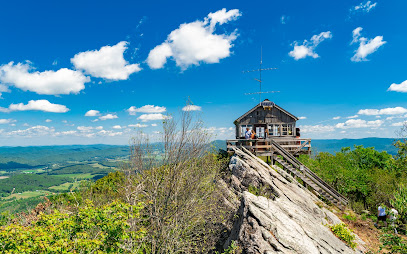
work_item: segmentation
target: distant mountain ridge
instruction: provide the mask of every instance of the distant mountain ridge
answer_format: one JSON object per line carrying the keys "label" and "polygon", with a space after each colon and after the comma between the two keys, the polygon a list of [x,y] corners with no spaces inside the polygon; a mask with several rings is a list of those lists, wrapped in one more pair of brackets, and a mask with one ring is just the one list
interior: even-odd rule
{"label": "distant mountain ridge", "polygon": [[[340,152],[342,147],[348,147],[352,148],[356,145],[361,145],[365,147],[373,147],[379,151],[385,151],[393,155],[397,154],[397,148],[392,144],[399,139],[393,138],[379,138],[371,137],[373,138],[351,139],[312,139],[311,143],[313,154],[320,152],[328,152],[333,154],[336,152]],[[226,140],[216,140],[212,142],[212,145],[218,149],[226,149]]]}

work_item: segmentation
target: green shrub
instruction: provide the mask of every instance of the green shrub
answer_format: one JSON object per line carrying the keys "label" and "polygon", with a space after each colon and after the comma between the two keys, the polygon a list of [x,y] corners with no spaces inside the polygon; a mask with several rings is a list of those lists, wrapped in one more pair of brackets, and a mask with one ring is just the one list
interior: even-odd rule
{"label": "green shrub", "polygon": [[348,214],[344,214],[342,217],[347,220],[352,221],[356,221],[357,218],[356,215]]}
{"label": "green shrub", "polygon": [[382,244],[381,248],[380,246],[380,251],[385,250],[386,250],[386,253],[390,253],[407,254],[407,242],[398,235],[388,232],[387,232],[380,237],[380,241]]}
{"label": "green shrub", "polygon": [[357,245],[354,241],[355,239],[356,238],[351,229],[348,228],[344,223],[340,223],[335,225],[329,226],[332,231],[337,237],[345,242],[354,250]]}
{"label": "green shrub", "polygon": [[[17,223],[12,224],[0,227],[0,249],[7,253],[129,253],[133,250],[140,250],[136,247],[141,247],[142,243],[141,239],[145,236],[145,230],[142,226],[136,230],[129,231],[130,226],[129,221],[140,219],[140,212],[143,208],[143,203],[133,206],[120,202],[113,202],[107,205],[100,207],[95,207],[91,201],[85,201],[86,204],[79,209],[77,213],[72,214],[56,210],[49,214],[40,214],[37,221],[31,226],[27,226]],[[126,240],[132,238],[131,244]]]}

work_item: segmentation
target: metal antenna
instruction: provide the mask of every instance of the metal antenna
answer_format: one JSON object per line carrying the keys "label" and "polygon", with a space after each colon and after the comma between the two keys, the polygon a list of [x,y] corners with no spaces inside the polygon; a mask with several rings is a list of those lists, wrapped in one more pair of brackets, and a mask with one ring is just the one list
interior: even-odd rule
{"label": "metal antenna", "polygon": [[260,68],[258,69],[246,71],[241,72],[243,73],[254,72],[258,71],[259,73],[259,79],[253,79],[258,82],[259,82],[259,92],[251,93],[245,93],[245,95],[259,94],[259,99],[261,104],[261,94],[266,93],[276,93],[280,91],[274,91],[262,92],[262,71],[273,70],[278,69],[276,68],[262,68],[262,45],[261,47],[261,51]]}

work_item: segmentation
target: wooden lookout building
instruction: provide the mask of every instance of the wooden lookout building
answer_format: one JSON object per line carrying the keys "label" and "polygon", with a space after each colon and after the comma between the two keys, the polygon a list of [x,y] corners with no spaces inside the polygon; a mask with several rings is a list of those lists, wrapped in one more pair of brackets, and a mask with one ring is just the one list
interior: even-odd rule
{"label": "wooden lookout building", "polygon": [[[236,127],[236,139],[232,140],[227,140],[227,146],[229,151],[232,146],[242,146],[259,156],[273,156],[274,152],[272,142],[276,143],[293,155],[296,156],[302,153],[310,154],[311,150],[311,139],[300,139],[300,130],[296,125],[296,121],[300,119],[273,102],[266,99],[235,120],[234,123]],[[246,138],[245,135],[247,129],[255,131],[255,137]]]}

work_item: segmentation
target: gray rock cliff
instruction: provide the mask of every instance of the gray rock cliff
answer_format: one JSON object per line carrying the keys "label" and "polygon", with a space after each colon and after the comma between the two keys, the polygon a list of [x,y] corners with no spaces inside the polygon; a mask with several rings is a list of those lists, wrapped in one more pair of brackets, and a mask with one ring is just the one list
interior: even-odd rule
{"label": "gray rock cliff", "polygon": [[[358,238],[358,247],[354,250],[348,246],[334,235],[327,225],[341,223],[340,219],[334,214],[319,204],[322,202],[312,193],[301,185],[288,174],[276,166],[270,166],[254,156],[243,152],[237,149],[229,164],[230,176],[228,184],[229,197],[234,196],[240,198],[240,203],[236,197],[233,202],[227,201],[229,206],[237,208],[238,207],[233,226],[223,247],[229,246],[235,240],[243,253],[262,253],[266,254],[277,253],[286,254],[302,253],[311,254],[324,253],[364,253],[363,241]],[[254,195],[247,191],[250,188],[256,190],[258,195]]]}

